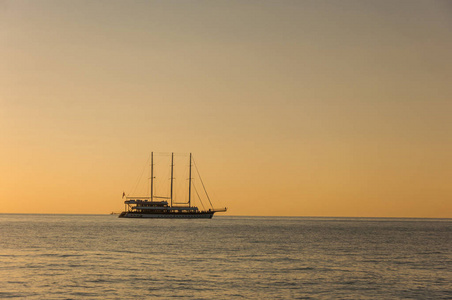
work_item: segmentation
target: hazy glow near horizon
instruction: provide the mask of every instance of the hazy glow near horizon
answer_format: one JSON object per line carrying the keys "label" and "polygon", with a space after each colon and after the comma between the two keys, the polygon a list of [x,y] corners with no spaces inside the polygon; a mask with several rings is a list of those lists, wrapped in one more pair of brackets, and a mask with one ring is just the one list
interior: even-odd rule
{"label": "hazy glow near horizon", "polygon": [[150,152],[193,152],[210,195],[217,206],[229,206],[228,214],[237,215],[429,217],[452,217],[452,4],[447,1],[171,1],[0,1],[0,213],[107,213],[123,209],[121,194],[133,185]]}

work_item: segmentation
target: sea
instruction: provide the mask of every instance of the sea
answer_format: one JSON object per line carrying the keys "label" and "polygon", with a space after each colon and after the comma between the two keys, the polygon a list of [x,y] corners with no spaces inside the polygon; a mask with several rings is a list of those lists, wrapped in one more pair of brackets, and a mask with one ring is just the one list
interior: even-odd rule
{"label": "sea", "polygon": [[0,214],[0,298],[35,299],[168,299],[172,298],[193,299],[452,299],[452,219],[337,218],[289,217],[249,217],[217,216],[210,220],[130,219],[119,218],[115,215],[64,215]]}

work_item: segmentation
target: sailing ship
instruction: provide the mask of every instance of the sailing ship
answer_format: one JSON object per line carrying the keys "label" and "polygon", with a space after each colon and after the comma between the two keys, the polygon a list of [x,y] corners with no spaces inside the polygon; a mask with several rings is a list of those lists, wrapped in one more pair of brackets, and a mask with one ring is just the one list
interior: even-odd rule
{"label": "sailing ship", "polygon": [[[119,218],[181,218],[185,219],[200,218],[212,218],[215,212],[226,212],[228,208],[214,209],[207,193],[201,178],[200,180],[210,204],[210,208],[201,210],[196,206],[192,206],[192,184],[193,186],[192,169],[193,161],[191,152],[189,158],[188,193],[188,202],[184,203],[176,203],[173,198],[174,178],[174,153],[171,153],[171,166],[170,189],[170,197],[154,196],[154,153],[151,151],[150,162],[150,196],[127,196],[123,193],[125,209],[119,216]],[[198,192],[195,193],[200,197],[199,196]],[[204,206],[201,201],[201,205]]]}

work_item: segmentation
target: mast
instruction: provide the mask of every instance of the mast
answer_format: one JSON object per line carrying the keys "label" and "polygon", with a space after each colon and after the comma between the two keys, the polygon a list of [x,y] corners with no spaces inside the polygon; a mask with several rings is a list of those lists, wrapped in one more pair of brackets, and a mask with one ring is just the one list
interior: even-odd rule
{"label": "mast", "polygon": [[190,153],[190,157],[189,172],[189,190],[188,199],[189,207],[191,207],[191,178],[192,180],[191,175],[192,159],[192,153]]}
{"label": "mast", "polygon": [[174,153],[171,153],[171,192],[170,196],[171,200],[171,206],[172,208],[173,200],[173,170],[174,162],[173,164],[174,160]]}
{"label": "mast", "polygon": [[151,164],[150,168],[151,172],[151,180],[150,195],[151,203],[153,200],[153,177],[154,179],[153,172],[153,152],[151,152]]}

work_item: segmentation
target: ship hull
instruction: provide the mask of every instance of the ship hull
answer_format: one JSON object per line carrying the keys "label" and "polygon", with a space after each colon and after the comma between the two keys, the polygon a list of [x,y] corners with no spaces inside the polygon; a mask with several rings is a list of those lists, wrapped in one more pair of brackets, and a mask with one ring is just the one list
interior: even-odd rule
{"label": "ship hull", "polygon": [[209,212],[187,213],[146,213],[128,212],[124,212],[119,215],[119,218],[155,218],[186,219],[192,219],[196,218],[207,219],[211,219],[213,216],[214,212]]}

